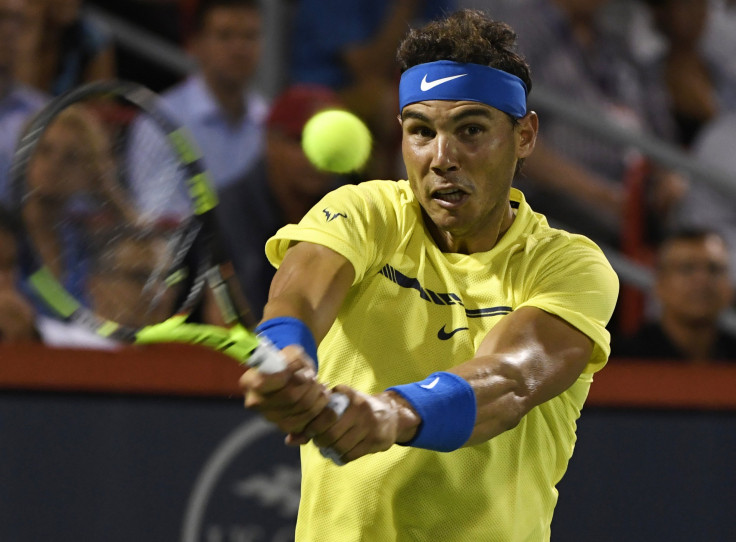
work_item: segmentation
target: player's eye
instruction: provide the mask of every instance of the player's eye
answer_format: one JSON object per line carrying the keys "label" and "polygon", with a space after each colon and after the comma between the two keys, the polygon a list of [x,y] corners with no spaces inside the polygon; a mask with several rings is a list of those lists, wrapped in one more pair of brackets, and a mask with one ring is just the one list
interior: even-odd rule
{"label": "player's eye", "polygon": [[435,131],[426,126],[422,125],[417,125],[410,127],[409,132],[412,135],[422,139],[430,139],[434,137]]}
{"label": "player's eye", "polygon": [[485,131],[482,126],[475,124],[467,125],[463,127],[462,131],[461,131],[463,135],[473,137],[477,136],[481,134]]}

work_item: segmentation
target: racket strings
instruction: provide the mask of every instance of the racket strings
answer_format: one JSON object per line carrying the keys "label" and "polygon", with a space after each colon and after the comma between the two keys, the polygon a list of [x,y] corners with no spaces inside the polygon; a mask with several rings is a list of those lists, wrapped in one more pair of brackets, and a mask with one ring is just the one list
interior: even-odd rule
{"label": "racket strings", "polygon": [[189,277],[198,273],[184,257],[198,234],[191,225],[192,210],[185,189],[186,169],[169,143],[167,133],[143,110],[125,101],[93,95],[65,106],[42,130],[35,146],[24,165],[25,191],[21,199],[26,228],[41,264],[48,268],[68,292],[92,312],[103,318],[135,328],[162,321],[179,311],[181,305],[191,312],[195,296],[188,295]]}

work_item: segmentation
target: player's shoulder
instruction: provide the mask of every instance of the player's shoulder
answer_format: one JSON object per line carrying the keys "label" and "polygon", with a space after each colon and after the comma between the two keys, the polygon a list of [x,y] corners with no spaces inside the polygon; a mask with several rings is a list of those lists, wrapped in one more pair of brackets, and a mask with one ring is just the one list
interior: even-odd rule
{"label": "player's shoulder", "polygon": [[[551,226],[544,215],[534,212],[524,200],[523,195],[517,191],[518,212],[517,219],[521,219],[524,224],[523,231],[518,239],[519,247],[527,257],[547,262],[553,261],[561,267],[567,267],[584,266],[596,263],[608,268],[612,268],[601,248],[592,240],[586,236]],[[512,203],[515,196],[512,192]]]}

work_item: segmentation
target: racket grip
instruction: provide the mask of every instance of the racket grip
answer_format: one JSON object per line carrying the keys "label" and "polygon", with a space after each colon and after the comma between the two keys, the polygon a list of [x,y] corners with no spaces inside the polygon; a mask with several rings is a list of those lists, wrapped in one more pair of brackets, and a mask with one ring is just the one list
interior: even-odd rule
{"label": "racket grip", "polygon": [[254,368],[263,373],[268,374],[279,372],[286,369],[287,365],[286,361],[278,348],[266,337],[259,337],[259,343],[246,362],[249,367]]}
{"label": "racket grip", "polygon": [[[285,359],[277,347],[267,338],[263,336],[259,338],[259,344],[255,349],[247,361],[248,366],[266,374],[270,374],[284,370],[287,366]],[[333,410],[339,419],[350,404],[350,400],[344,393],[334,392],[330,396],[328,402],[327,407]],[[330,448],[320,448],[320,452],[324,457],[333,461],[336,465],[340,466],[344,464],[337,452]]]}
{"label": "racket grip", "polygon": [[[337,392],[333,392],[328,401],[327,407],[333,410],[339,419],[343,414],[351,402],[345,394]],[[333,461],[336,465],[341,466],[345,464],[338,453],[333,448],[325,447],[319,449],[322,456]]]}

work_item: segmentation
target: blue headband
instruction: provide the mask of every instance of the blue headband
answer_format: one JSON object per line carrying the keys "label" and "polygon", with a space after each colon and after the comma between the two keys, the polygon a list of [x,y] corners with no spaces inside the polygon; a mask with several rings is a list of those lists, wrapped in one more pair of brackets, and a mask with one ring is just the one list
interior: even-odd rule
{"label": "blue headband", "polygon": [[527,89],[525,84],[520,78],[504,71],[482,65],[442,60],[413,66],[402,74],[399,87],[400,112],[408,104],[429,100],[473,101],[486,104],[517,118],[523,117],[526,113]]}

